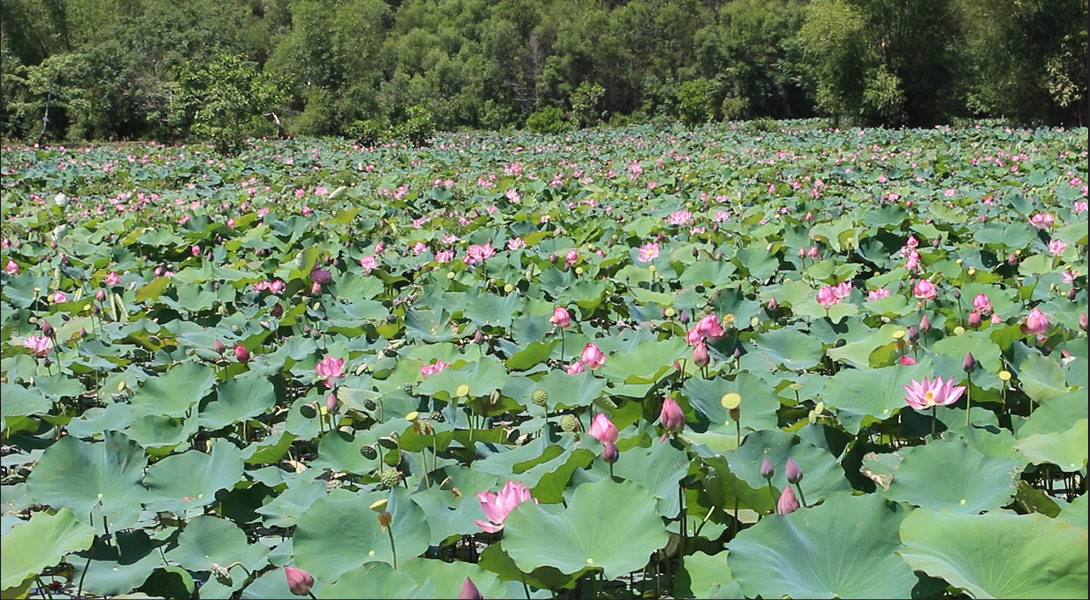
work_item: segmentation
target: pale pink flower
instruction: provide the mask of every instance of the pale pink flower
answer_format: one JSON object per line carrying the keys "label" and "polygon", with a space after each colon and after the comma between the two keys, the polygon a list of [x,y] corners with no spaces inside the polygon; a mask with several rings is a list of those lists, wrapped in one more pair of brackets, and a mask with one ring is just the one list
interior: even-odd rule
{"label": "pale pink flower", "polygon": [[608,441],[616,443],[619,435],[618,429],[615,424],[611,421],[607,415],[603,413],[599,413],[593,420],[587,432],[603,444]]}
{"label": "pale pink flower", "polygon": [[824,286],[819,291],[817,295],[817,302],[823,306],[827,310],[833,306],[839,304],[842,299],[837,296],[833,286]]}
{"label": "pale pink flower", "polygon": [[286,288],[286,285],[284,281],[278,279],[268,283],[268,290],[275,294],[280,294],[284,292]]}
{"label": "pale pink flower", "polygon": [[918,410],[922,410],[938,406],[947,406],[955,403],[966,390],[966,386],[954,386],[954,378],[944,381],[941,377],[937,377],[932,381],[925,377],[922,383],[912,379],[909,385],[902,386],[909,394],[904,398],[910,406]]}
{"label": "pale pink flower", "polygon": [[1052,239],[1048,245],[1048,249],[1051,255],[1057,256],[1061,254],[1065,251],[1067,247],[1067,243],[1062,240],[1058,239]]}
{"label": "pale pink flower", "polygon": [[582,361],[577,360],[572,363],[566,368],[566,374],[572,375],[586,371]]}
{"label": "pale pink flower", "polygon": [[495,256],[495,250],[489,242],[482,245],[478,244],[474,244],[469,247],[467,254],[463,259],[463,262],[468,265],[472,265],[482,262],[488,258]]}
{"label": "pale pink flower", "polygon": [[685,416],[679,404],[674,400],[668,396],[663,399],[663,404],[660,413],[660,425],[667,430],[671,432],[679,432],[684,428],[685,422]]}
{"label": "pale pink flower", "polygon": [[420,370],[422,377],[428,377],[444,370],[450,366],[449,364],[441,360],[437,360],[433,363],[428,365],[421,365]]}
{"label": "pale pink flower", "polygon": [[933,300],[937,298],[938,294],[938,290],[936,286],[928,280],[922,279],[913,287],[913,294],[916,298],[926,300]]}
{"label": "pale pink flower", "polygon": [[1062,274],[1062,283],[1065,283],[1069,284],[1074,282],[1077,278],[1077,273],[1070,271],[1064,271]]}
{"label": "pale pink flower", "polygon": [[515,250],[527,247],[524,241],[521,237],[517,237],[507,240],[507,246],[508,250]]}
{"label": "pale pink flower", "polygon": [[868,291],[868,301],[874,301],[882,299],[888,297],[890,294],[890,290],[886,288],[877,288],[879,289]]}
{"label": "pale pink flower", "polygon": [[414,256],[418,256],[428,250],[427,244],[418,241],[412,246],[411,250]]}
{"label": "pale pink flower", "polygon": [[372,255],[368,255],[361,258],[359,262],[365,273],[369,274],[373,270],[378,268],[379,264],[376,256]]}
{"label": "pale pink flower", "polygon": [[1041,335],[1048,331],[1050,324],[1047,316],[1037,308],[1033,308],[1027,316],[1024,323],[1021,328],[1022,332],[1028,334]]}
{"label": "pale pink flower", "polygon": [[598,347],[593,343],[588,343],[581,352],[580,361],[584,366],[592,369],[596,369],[600,367],[604,364],[606,357]]}
{"label": "pale pink flower", "polygon": [[637,260],[640,262],[650,262],[660,255],[659,244],[651,242],[642,246],[639,250],[639,255]]}
{"label": "pale pink flower", "polygon": [[906,240],[905,247],[910,248],[908,249],[913,249],[918,247],[919,243],[917,239],[914,235],[910,235],[908,239]]}
{"label": "pale pink flower", "polygon": [[504,522],[510,512],[519,505],[532,499],[537,504],[538,500],[531,497],[530,488],[519,482],[508,481],[500,492],[481,492],[477,494],[482,510],[488,521],[474,521],[482,530],[489,533],[496,533],[502,530]]}
{"label": "pale pink flower", "polygon": [[699,340],[694,346],[692,359],[695,365],[699,367],[703,367],[709,364],[710,360],[710,355],[707,347],[703,340]]}
{"label": "pale pink flower", "polygon": [[332,388],[334,379],[344,376],[344,370],[345,360],[341,358],[336,359],[330,356],[325,356],[315,367],[315,371],[319,376],[324,378],[324,383],[327,388]]}
{"label": "pale pink flower", "polygon": [[4,268],[5,273],[12,275],[19,273],[19,265],[15,262],[13,260],[9,259]]}
{"label": "pale pink flower", "polygon": [[51,338],[44,336],[31,335],[26,338],[23,343],[24,346],[30,349],[38,356],[45,356],[52,347],[52,342]]}
{"label": "pale pink flower", "polygon": [[62,303],[67,301],[66,295],[62,291],[58,290],[51,294],[51,299],[53,303]]}
{"label": "pale pink flower", "polygon": [[730,212],[723,210],[719,210],[714,213],[713,217],[713,221],[718,222],[726,222],[730,220]]}
{"label": "pale pink flower", "polygon": [[976,310],[985,315],[989,314],[993,311],[993,307],[987,295],[982,292],[974,297],[972,304]]}
{"label": "pale pink flower", "polygon": [[1039,229],[1045,229],[1050,227],[1054,222],[1055,217],[1049,213],[1038,212],[1030,217],[1030,224]]}
{"label": "pale pink flower", "polygon": [[777,502],[776,509],[778,515],[785,516],[798,510],[801,506],[791,485],[787,485],[783,490]]}
{"label": "pale pink flower", "polygon": [[552,315],[549,319],[549,323],[565,329],[571,326],[571,316],[569,312],[566,308],[559,306],[555,307]]}
{"label": "pale pink flower", "polygon": [[840,283],[833,287],[833,292],[836,297],[841,300],[848,298],[854,285],[850,281],[846,281]]}
{"label": "pale pink flower", "polygon": [[667,222],[672,225],[684,225],[688,223],[692,220],[692,213],[687,210],[679,210],[670,214],[667,218]]}
{"label": "pale pink flower", "polygon": [[454,251],[449,249],[440,250],[440,251],[436,253],[435,258],[438,263],[447,263],[454,259]]}
{"label": "pale pink flower", "polygon": [[114,271],[109,273],[105,280],[107,285],[116,285],[120,283],[120,277],[118,273]]}

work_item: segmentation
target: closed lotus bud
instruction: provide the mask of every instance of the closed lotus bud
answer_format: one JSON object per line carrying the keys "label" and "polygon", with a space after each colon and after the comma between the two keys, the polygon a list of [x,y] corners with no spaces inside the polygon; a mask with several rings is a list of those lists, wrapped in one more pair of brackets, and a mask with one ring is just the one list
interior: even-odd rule
{"label": "closed lotus bud", "polygon": [[774,467],[769,459],[766,456],[761,463],[760,472],[762,477],[766,479],[770,479],[774,476],[775,472]]}
{"label": "closed lotus bud", "polygon": [[694,346],[692,361],[699,367],[704,367],[708,365],[710,361],[709,353],[706,344],[701,341]]}
{"label": "closed lotus bud", "polygon": [[483,600],[483,595],[471,579],[467,577],[459,593],[458,600]]}
{"label": "closed lotus bud", "polygon": [[1079,325],[1082,330],[1087,331],[1088,327],[1088,316],[1085,312],[1080,314],[1079,319]]}
{"label": "closed lotus bud", "polygon": [[335,393],[331,393],[327,395],[325,406],[328,413],[334,413],[338,411],[339,401]]}
{"label": "closed lotus bud", "polygon": [[218,354],[222,355],[226,349],[224,344],[218,339],[214,341],[213,350]]}
{"label": "closed lotus bud", "polygon": [[786,464],[785,471],[786,477],[789,483],[796,484],[803,479],[803,471],[794,459],[789,457]]}
{"label": "closed lotus bud", "polygon": [[928,332],[931,328],[931,324],[930,320],[927,315],[923,315],[920,321],[919,328],[919,332],[924,333]]}
{"label": "closed lotus bud", "polygon": [[1009,253],[1007,260],[1008,264],[1013,265],[1018,263],[1018,259],[1017,255],[1013,253]]}
{"label": "closed lotus bud", "polygon": [[800,505],[797,499],[792,487],[789,485],[784,488],[777,502],[776,510],[778,515],[785,516],[799,509]]}
{"label": "closed lotus bud", "polygon": [[694,246],[692,250],[692,255],[695,259],[696,258],[699,256],[699,249]]}
{"label": "closed lotus bud", "polygon": [[277,303],[273,307],[270,312],[271,316],[275,318],[280,318],[283,314],[283,308],[281,304]]}
{"label": "closed lotus bud", "polygon": [[251,357],[250,353],[246,347],[238,343],[234,348],[234,353],[237,360],[242,363],[248,363]]}
{"label": "closed lotus bud", "polygon": [[1076,290],[1073,286],[1068,292],[1066,297],[1070,300],[1074,300],[1076,298],[1077,294]]}
{"label": "closed lotus bud", "polygon": [[771,311],[775,311],[778,307],[778,302],[775,297],[774,297],[769,300],[768,305],[768,309]]}
{"label": "closed lotus bud", "polygon": [[100,288],[96,292],[95,298],[99,302],[105,302],[106,298],[106,294],[105,290]]}
{"label": "closed lotus bud", "polygon": [[619,456],[619,452],[614,442],[608,439],[603,445],[602,457],[605,462],[612,464],[618,460]]}
{"label": "closed lotus bud", "polygon": [[50,322],[46,320],[43,320],[41,326],[41,330],[43,334],[47,337],[53,337],[55,332],[54,328]]}
{"label": "closed lotus bud", "polygon": [[679,320],[682,324],[686,324],[689,322],[690,318],[688,312],[684,311],[681,311],[679,315]]}
{"label": "closed lotus bud", "polygon": [[669,431],[677,432],[683,430],[685,423],[685,416],[679,404],[667,395],[664,399],[662,408],[660,412],[660,424]]}
{"label": "closed lotus bud", "polygon": [[968,317],[968,323],[969,327],[976,327],[980,325],[981,321],[981,314],[977,311],[971,311]]}
{"label": "closed lotus bud", "polygon": [[960,289],[956,288],[954,288],[953,293],[953,297],[954,295],[955,299],[960,299],[961,295]]}
{"label": "closed lotus bud", "polygon": [[483,332],[479,329],[475,332],[473,339],[474,343],[482,343],[484,340],[484,336]]}
{"label": "closed lotus bud", "polygon": [[314,578],[308,573],[301,569],[285,566],[284,571],[289,589],[294,595],[304,596],[308,595],[314,583]]}
{"label": "closed lotus bud", "polygon": [[907,333],[906,337],[909,343],[915,343],[918,341],[920,333],[916,326],[910,326]]}
{"label": "closed lotus bud", "polygon": [[963,360],[963,370],[967,373],[971,373],[975,370],[977,366],[977,362],[971,352],[966,354]]}

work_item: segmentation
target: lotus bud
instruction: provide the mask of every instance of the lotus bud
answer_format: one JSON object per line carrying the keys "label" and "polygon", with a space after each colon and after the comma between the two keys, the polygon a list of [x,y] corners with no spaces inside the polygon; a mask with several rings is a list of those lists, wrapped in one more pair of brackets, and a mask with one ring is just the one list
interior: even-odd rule
{"label": "lotus bud", "polygon": [[679,315],[679,320],[682,324],[686,324],[688,323],[690,319],[689,315],[687,311],[681,311]]}
{"label": "lotus bud", "polygon": [[327,396],[325,403],[325,406],[328,413],[334,413],[338,411],[339,401],[335,393],[330,392]]}
{"label": "lotus bud", "polygon": [[709,353],[706,345],[702,340],[695,345],[693,352],[693,362],[699,367],[704,367],[708,365],[710,361]]}
{"label": "lotus bud", "polygon": [[280,318],[283,314],[283,308],[281,304],[277,303],[273,307],[270,312],[271,316],[275,318]]}
{"label": "lotus bud", "polygon": [[248,349],[244,346],[238,343],[234,348],[234,353],[238,361],[242,363],[248,363],[251,357]]}
{"label": "lotus bud", "polygon": [[773,311],[777,310],[778,306],[778,302],[775,297],[774,297],[769,300],[767,307],[768,306],[768,311]]}
{"label": "lotus bud", "polygon": [[1009,253],[1007,259],[1008,264],[1013,265],[1017,264],[1018,262],[1018,258],[1016,254],[1014,253]]}
{"label": "lotus bud", "polygon": [[1087,331],[1088,327],[1088,316],[1085,312],[1080,314],[1078,322],[1080,327],[1083,331]]}
{"label": "lotus bud", "polygon": [[952,293],[956,300],[961,298],[961,293],[960,289],[956,288],[954,288]]}
{"label": "lotus bud", "polygon": [[683,429],[685,422],[685,416],[679,404],[667,395],[664,399],[662,408],[660,412],[660,424],[669,431],[677,432]]}
{"label": "lotus bud", "polygon": [[907,331],[906,338],[908,342],[913,344],[917,342],[919,338],[920,332],[916,326],[910,326]]}
{"label": "lotus bud", "polygon": [[224,344],[218,338],[214,342],[213,349],[216,353],[222,355],[226,349]]}
{"label": "lotus bud", "polygon": [[966,354],[963,360],[963,370],[967,373],[971,373],[976,370],[977,365],[977,361],[971,352]]}
{"label": "lotus bud", "polygon": [[294,594],[300,596],[305,596],[309,594],[314,582],[314,578],[304,570],[288,566],[284,566],[284,570],[289,590]]}
{"label": "lotus bud", "polygon": [[43,334],[47,337],[53,337],[55,332],[54,328],[50,322],[44,319],[41,324],[41,330]]}
{"label": "lotus bud", "polygon": [[929,318],[927,315],[923,315],[920,321],[919,328],[919,333],[925,333],[929,331],[931,327],[931,323]]}
{"label": "lotus bud", "polygon": [[606,440],[602,453],[602,459],[609,464],[615,463],[619,457],[619,452],[615,444],[612,440]]}
{"label": "lotus bud", "polygon": [[761,464],[760,470],[761,476],[767,480],[772,478],[775,473],[774,467],[769,459],[765,456]]}
{"label": "lotus bud", "polygon": [[105,290],[100,288],[96,292],[95,297],[98,302],[105,302],[106,298],[106,294]]}
{"label": "lotus bud", "polygon": [[792,484],[798,484],[803,478],[803,471],[794,459],[789,457],[786,464],[785,472],[788,482]]}
{"label": "lotus bud", "polygon": [[46,368],[50,367],[52,363],[51,359],[47,356],[43,358],[43,364]]}
{"label": "lotus bud", "polygon": [[776,509],[778,515],[785,516],[799,509],[800,505],[796,497],[792,487],[789,485],[784,488],[777,502]]}
{"label": "lotus bud", "polygon": [[459,593],[458,600],[483,600],[483,595],[471,579],[467,577]]}
{"label": "lotus bud", "polygon": [[968,317],[968,326],[974,328],[980,325],[981,321],[981,314],[977,311],[971,311]]}
{"label": "lotus bud", "polygon": [[699,250],[698,248],[694,246],[692,250],[692,256],[695,258],[699,257]]}
{"label": "lotus bud", "polygon": [[484,333],[479,329],[474,333],[473,342],[479,344],[484,341]]}

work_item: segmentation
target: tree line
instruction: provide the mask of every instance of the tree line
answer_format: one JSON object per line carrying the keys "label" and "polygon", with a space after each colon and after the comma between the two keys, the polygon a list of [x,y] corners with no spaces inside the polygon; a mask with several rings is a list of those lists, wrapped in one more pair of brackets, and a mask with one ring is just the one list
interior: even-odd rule
{"label": "tree line", "polygon": [[341,135],[374,142],[391,135],[420,140],[433,130],[528,128],[540,132],[672,118],[691,125],[722,120],[828,117],[842,124],[926,127],[961,119],[1000,118],[1016,124],[1078,126],[1088,124],[1086,0],[505,0],[5,0],[0,6],[0,60],[2,64],[0,136],[24,140],[227,139],[239,135]]}

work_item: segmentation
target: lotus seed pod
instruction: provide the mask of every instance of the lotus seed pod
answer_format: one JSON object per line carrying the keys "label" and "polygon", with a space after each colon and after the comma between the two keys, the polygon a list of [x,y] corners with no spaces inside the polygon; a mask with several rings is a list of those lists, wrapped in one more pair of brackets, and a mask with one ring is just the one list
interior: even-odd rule
{"label": "lotus seed pod", "polygon": [[385,488],[391,488],[397,485],[401,481],[400,473],[395,469],[391,467],[384,467],[381,472],[380,477],[380,485]]}
{"label": "lotus seed pod", "polygon": [[378,455],[376,447],[372,445],[366,445],[360,448],[360,452],[363,457],[369,460],[373,460],[377,458]]}
{"label": "lotus seed pod", "polygon": [[531,395],[531,401],[536,405],[544,408],[547,404],[548,398],[548,393],[546,390],[538,388],[533,391]]}
{"label": "lotus seed pod", "polygon": [[377,402],[372,398],[365,398],[363,401],[363,405],[365,409],[369,411],[373,411],[377,409]]}
{"label": "lotus seed pod", "polygon": [[578,431],[579,427],[579,422],[577,418],[570,414],[564,414],[560,420],[560,425],[562,430],[569,433]]}

